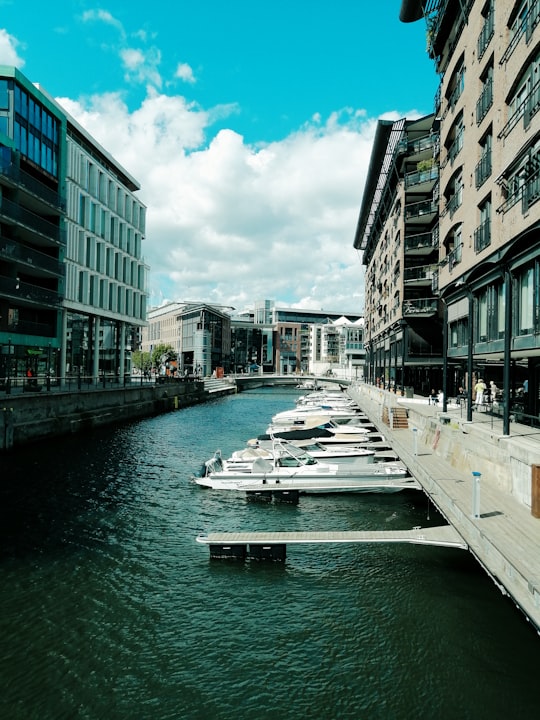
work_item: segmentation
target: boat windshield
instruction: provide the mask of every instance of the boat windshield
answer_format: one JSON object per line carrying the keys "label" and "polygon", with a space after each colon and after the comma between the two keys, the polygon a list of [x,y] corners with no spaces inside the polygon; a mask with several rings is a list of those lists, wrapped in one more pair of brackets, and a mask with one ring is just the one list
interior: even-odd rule
{"label": "boat windshield", "polygon": [[317,463],[316,459],[303,449],[289,444],[280,444],[280,446],[275,449],[279,456],[278,464],[283,467],[297,467],[301,465],[312,465]]}

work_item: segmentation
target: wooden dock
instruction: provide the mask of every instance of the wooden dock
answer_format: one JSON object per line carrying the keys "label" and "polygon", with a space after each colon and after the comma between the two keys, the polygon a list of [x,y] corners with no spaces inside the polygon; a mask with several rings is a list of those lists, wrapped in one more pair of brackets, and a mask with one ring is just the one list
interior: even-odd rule
{"label": "wooden dock", "polygon": [[285,560],[287,545],[313,544],[368,543],[404,543],[464,549],[469,548],[464,540],[451,525],[397,531],[329,531],[325,532],[309,531],[287,532],[244,532],[224,533],[216,532],[196,537],[197,542],[209,546],[211,557],[219,559],[244,559],[248,557],[255,559]]}

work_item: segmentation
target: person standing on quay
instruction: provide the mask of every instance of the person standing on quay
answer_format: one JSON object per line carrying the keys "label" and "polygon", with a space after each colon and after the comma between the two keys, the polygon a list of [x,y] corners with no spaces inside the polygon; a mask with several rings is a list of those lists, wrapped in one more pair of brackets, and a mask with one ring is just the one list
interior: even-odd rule
{"label": "person standing on quay", "polygon": [[478,406],[483,404],[483,396],[486,389],[486,386],[482,378],[479,378],[475,386],[475,390],[476,396],[475,401],[475,405]]}

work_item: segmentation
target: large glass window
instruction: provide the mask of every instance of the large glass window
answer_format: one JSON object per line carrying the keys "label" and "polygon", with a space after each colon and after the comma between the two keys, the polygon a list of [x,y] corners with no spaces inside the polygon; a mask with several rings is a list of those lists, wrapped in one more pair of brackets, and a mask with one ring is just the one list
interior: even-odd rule
{"label": "large glass window", "polygon": [[534,313],[535,299],[534,276],[534,268],[531,266],[521,271],[517,277],[517,290],[518,310],[517,314],[518,324],[518,333],[521,335],[534,333]]}

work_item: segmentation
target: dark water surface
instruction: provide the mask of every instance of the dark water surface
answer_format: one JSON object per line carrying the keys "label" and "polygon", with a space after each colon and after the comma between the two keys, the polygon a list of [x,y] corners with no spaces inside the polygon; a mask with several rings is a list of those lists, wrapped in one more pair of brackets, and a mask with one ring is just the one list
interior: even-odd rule
{"label": "dark water surface", "polygon": [[265,429],[272,413],[293,407],[294,391],[269,389],[244,393],[125,426],[32,446],[0,460],[0,716],[1,720],[65,719],[154,720],[409,719],[526,718],[539,717],[540,638],[467,553],[458,550],[402,545],[289,546],[286,564],[210,562],[207,549],[194,541],[199,532],[243,530],[314,530],[397,529],[443,523],[422,493],[302,497],[298,506],[249,503],[241,496],[202,489],[189,480],[217,447],[226,454]]}

